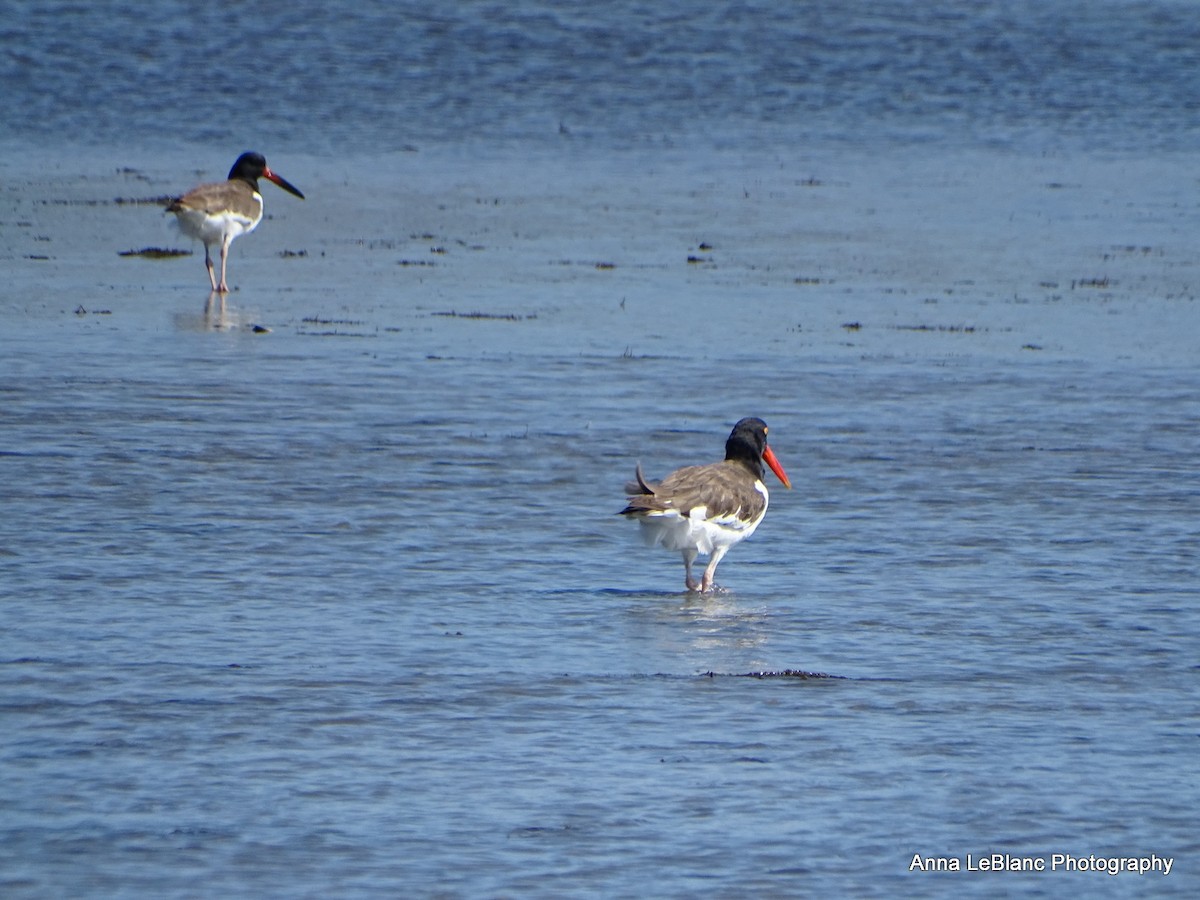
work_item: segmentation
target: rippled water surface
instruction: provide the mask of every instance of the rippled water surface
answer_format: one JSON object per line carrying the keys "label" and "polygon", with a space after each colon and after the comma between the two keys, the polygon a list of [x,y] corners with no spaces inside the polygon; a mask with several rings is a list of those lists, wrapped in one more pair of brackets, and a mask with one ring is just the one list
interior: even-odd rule
{"label": "rippled water surface", "polygon": [[397,148],[429,140],[491,145],[571,139],[608,146],[686,141],[809,143],[974,140],[1036,147],[1050,131],[1086,147],[1194,149],[1199,129],[1195,98],[1200,84],[1200,20],[1187,0],[1137,0],[891,3],[851,0],[836,4],[749,2],[690,5],[623,0],[599,5],[581,0],[508,4],[480,0],[451,4],[317,2],[313,0],[259,4],[162,2],[150,16],[137,6],[107,2],[80,4],[15,0],[2,13],[6,124],[16,133],[127,145],[132,130],[141,142],[218,144],[230,140],[330,153],[363,146]]}
{"label": "rippled water surface", "polygon": [[[750,3],[714,12],[625,4],[619,17],[571,4],[426,8],[291,4],[287,15],[220,4],[130,22],[104,5],[10,4],[3,16],[12,129],[0,154],[0,616],[0,892],[7,896],[605,896],[1192,895],[1195,891],[1200,543],[1197,190],[1194,136],[1195,25],[1185,3],[991,5],[975,3],[795,11]],[[718,457],[731,423],[762,415],[796,490],[774,484],[765,524],[722,562],[717,595],[687,596],[676,556],[644,547],[618,511],[636,462],[651,476]],[[303,203],[264,184],[268,221],[233,246],[228,300],[211,299],[198,256],[161,260],[118,254],[151,246],[188,250],[153,201],[223,172],[250,145],[307,194]],[[1172,874],[909,872],[916,855],[1169,856]],[[219,57],[223,40],[261,52],[253,101],[183,65],[182,35]]]}

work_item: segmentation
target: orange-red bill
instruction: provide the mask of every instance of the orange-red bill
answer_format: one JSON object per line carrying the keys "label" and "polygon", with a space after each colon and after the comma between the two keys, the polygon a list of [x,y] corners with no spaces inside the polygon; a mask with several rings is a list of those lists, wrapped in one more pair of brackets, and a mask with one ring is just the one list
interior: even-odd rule
{"label": "orange-red bill", "polygon": [[268,167],[263,171],[263,176],[287,191],[302,199],[305,199],[302,192],[285,179],[273,172]]}
{"label": "orange-red bill", "polygon": [[779,461],[768,445],[763,452],[763,459],[787,489],[791,489],[791,483]]}

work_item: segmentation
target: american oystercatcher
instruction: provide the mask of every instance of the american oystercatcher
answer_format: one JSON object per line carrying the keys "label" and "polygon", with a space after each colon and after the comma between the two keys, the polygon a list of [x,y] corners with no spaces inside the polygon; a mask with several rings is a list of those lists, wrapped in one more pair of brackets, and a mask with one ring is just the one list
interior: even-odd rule
{"label": "american oystercatcher", "polygon": [[[791,488],[790,480],[767,443],[768,426],[759,418],[744,418],[736,423],[726,443],[726,456],[723,462],[677,469],[657,484],[647,483],[638,463],[635,482],[627,483],[628,505],[620,513],[638,519],[647,543],[682,552],[687,590],[705,592],[712,590],[716,567],[730,548],[753,533],[764,518],[770,498],[764,482],[764,461],[787,488]],[[709,555],[709,561],[700,582],[692,577],[692,565],[699,553]]]}
{"label": "american oystercatcher", "polygon": [[[199,186],[168,204],[167,211],[175,214],[181,231],[191,237],[203,242],[205,247],[205,263],[213,292],[227,293],[226,268],[229,245],[236,237],[254,230],[263,218],[263,199],[258,190],[258,178],[264,177],[301,199],[305,196],[285,179],[271,171],[262,155],[253,151],[241,154],[230,171],[227,181]],[[216,278],[210,252],[213,245],[220,245],[221,272],[219,284]]]}

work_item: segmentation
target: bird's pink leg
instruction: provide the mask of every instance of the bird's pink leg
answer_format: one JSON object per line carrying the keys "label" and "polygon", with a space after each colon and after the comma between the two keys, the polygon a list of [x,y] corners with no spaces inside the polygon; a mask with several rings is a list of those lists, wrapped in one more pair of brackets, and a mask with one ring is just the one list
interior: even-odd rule
{"label": "bird's pink leg", "polygon": [[213,264],[210,255],[209,245],[205,242],[205,263],[207,272],[210,279],[210,283],[213,291],[217,291],[217,283],[215,277]]}
{"label": "bird's pink leg", "polygon": [[686,586],[689,591],[697,591],[702,590],[701,583],[693,579],[692,574],[692,565],[697,555],[697,551],[693,550],[684,550],[682,553],[685,566],[685,582]]}
{"label": "bird's pink leg", "polygon": [[232,238],[226,237],[223,241],[221,247],[221,276],[219,285],[215,289],[222,293],[228,293],[228,288],[226,278],[226,272],[228,249]]}
{"label": "bird's pink leg", "polygon": [[712,590],[714,586],[715,573],[719,563],[727,551],[729,547],[719,547],[714,549],[704,573],[700,589],[703,594]]}

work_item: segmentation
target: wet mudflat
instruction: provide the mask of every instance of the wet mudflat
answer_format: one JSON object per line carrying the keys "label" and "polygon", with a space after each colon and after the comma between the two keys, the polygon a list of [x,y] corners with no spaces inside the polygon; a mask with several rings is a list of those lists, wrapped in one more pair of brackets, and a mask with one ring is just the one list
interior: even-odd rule
{"label": "wet mudflat", "polygon": [[[599,892],[615,896],[907,888],[912,854],[1137,850],[1187,854],[1197,773],[1185,711],[1194,683],[1196,549],[1195,264],[1183,241],[1194,211],[1170,205],[1171,167],[1099,162],[1086,169],[1018,159],[956,160],[815,160],[797,176],[767,158],[694,163],[650,156],[629,167],[543,165],[536,180],[504,157],[461,168],[417,153],[375,160],[371,189],[288,164],[310,198],[303,211],[270,203],[262,228],[234,244],[228,298],[209,298],[201,258],[122,257],[131,246],[189,249],[151,206],[86,201],[132,194],[128,174],[97,166],[11,189],[6,252],[13,261],[3,331],[4,548],[7,814],[3,873],[8,888],[186,895],[196,877],[215,890],[338,889],[475,895]],[[650,476],[718,457],[730,421],[762,415],[797,490],[774,489],[766,523],[721,566],[722,594],[684,595],[679,560],[644,547],[616,513],[637,460]],[[139,174],[150,197],[166,189],[171,161]],[[1009,198],[968,209],[1001,170]]]}

